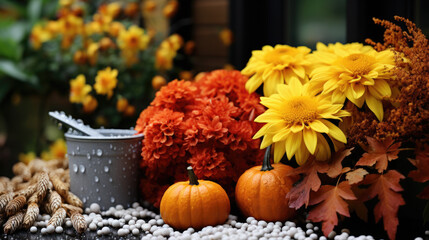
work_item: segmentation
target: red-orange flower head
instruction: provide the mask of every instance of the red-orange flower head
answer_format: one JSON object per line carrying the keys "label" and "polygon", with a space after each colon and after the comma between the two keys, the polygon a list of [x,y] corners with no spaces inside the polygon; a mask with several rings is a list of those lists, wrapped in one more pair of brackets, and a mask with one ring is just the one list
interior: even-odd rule
{"label": "red-orange flower head", "polygon": [[[141,113],[135,128],[140,133],[144,133],[141,166],[146,173],[141,182],[146,183],[148,179],[160,186],[169,185],[184,178],[187,165],[191,165],[199,178],[216,181],[222,185],[232,197],[237,179],[243,172],[252,166],[260,164],[264,153],[259,148],[260,140],[253,140],[252,136],[259,130],[260,125],[252,121],[254,118],[264,112],[264,107],[259,104],[259,96],[255,93],[249,94],[245,88],[247,78],[238,71],[217,70],[206,74],[197,82],[175,80],[160,89],[150,106]],[[143,194],[156,206],[160,199],[152,196],[163,196],[158,192],[154,192],[154,188],[147,188],[142,184]],[[158,191],[166,191],[161,186]]]}

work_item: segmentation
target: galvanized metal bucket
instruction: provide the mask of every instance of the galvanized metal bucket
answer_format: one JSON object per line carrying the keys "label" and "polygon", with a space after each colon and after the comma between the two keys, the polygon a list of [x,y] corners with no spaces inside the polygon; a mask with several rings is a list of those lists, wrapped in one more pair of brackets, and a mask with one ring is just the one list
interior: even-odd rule
{"label": "galvanized metal bucket", "polygon": [[143,134],[136,134],[135,130],[112,129],[100,129],[98,130],[104,137],[95,137],[76,135],[65,133],[69,161],[70,177],[70,190],[83,200],[84,207],[88,207],[92,203],[98,203],[103,211],[112,206],[120,204],[126,207],[130,207],[132,203],[138,201],[139,193],[138,187],[139,183],[139,162],[141,158],[141,150]]}

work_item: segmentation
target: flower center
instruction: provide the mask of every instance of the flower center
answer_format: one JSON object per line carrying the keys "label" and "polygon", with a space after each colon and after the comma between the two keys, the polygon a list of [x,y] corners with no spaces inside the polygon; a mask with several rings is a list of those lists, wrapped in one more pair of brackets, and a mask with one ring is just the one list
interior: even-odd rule
{"label": "flower center", "polygon": [[287,124],[302,123],[306,124],[316,119],[318,114],[317,111],[317,102],[314,97],[306,96],[298,96],[289,100],[285,105],[284,114],[283,119]]}
{"label": "flower center", "polygon": [[275,49],[272,51],[266,53],[264,59],[267,63],[272,63],[275,65],[279,65],[287,63],[285,60],[285,57],[288,56],[289,52],[290,52],[289,49],[283,48],[278,48],[280,49]]}
{"label": "flower center", "polygon": [[352,54],[339,60],[339,63],[345,67],[349,70],[355,75],[363,75],[367,74],[372,70],[372,66],[376,63],[376,59],[374,57],[363,54]]}

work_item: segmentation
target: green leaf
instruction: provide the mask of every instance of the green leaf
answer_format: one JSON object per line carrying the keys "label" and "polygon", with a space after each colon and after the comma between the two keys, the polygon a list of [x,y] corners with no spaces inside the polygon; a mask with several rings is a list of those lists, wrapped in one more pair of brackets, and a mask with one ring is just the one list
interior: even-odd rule
{"label": "green leaf", "polygon": [[24,22],[13,22],[2,20],[4,21],[0,21],[0,28],[2,29],[0,32],[0,39],[9,39],[13,40],[17,42],[21,42],[25,37],[29,28],[28,24]]}
{"label": "green leaf", "polygon": [[20,59],[21,59],[23,51],[23,47],[20,45],[15,41],[11,39],[4,39],[0,38],[0,56],[16,61],[17,61]]}
{"label": "green leaf", "polygon": [[42,0],[30,0],[27,6],[27,15],[31,22],[35,22],[36,21],[40,18],[42,10]]}
{"label": "green leaf", "polygon": [[36,76],[32,74],[27,73],[20,67],[15,63],[11,61],[6,60],[2,60],[1,62],[0,60],[0,72],[11,77],[21,81],[30,83],[31,84],[37,84],[38,80]]}

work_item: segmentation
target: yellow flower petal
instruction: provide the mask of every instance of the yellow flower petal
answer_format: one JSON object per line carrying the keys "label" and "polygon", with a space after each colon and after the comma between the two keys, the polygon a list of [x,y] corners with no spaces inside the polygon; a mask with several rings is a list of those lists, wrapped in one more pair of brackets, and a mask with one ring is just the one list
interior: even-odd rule
{"label": "yellow flower petal", "polygon": [[302,140],[302,132],[297,132],[299,133],[290,134],[286,140],[286,144],[285,142],[286,148],[286,153],[289,160],[292,158],[295,153],[299,148],[301,144]]}
{"label": "yellow flower petal", "polygon": [[299,165],[303,165],[308,159],[310,155],[310,154],[308,150],[303,143],[300,147],[299,151],[296,152],[295,157],[296,161]]}
{"label": "yellow flower petal", "polygon": [[327,133],[329,132],[329,128],[325,125],[319,120],[317,120],[310,122],[309,125],[311,128],[312,129],[317,132],[323,133]]}
{"label": "yellow flower petal", "polygon": [[314,153],[316,149],[317,143],[317,136],[316,132],[311,130],[307,130],[307,128],[305,128],[303,132],[303,136],[305,145],[307,146],[307,148],[311,154],[315,154]]}
{"label": "yellow flower petal", "polygon": [[285,152],[285,145],[284,141],[282,141],[280,142],[274,143],[274,163],[279,163]]}
{"label": "yellow flower petal", "polygon": [[340,128],[339,128],[335,125],[329,121],[323,119],[319,120],[329,128],[329,133],[327,133],[335,139],[341,142],[346,143],[347,141],[346,137]]}
{"label": "yellow flower petal", "polygon": [[261,144],[260,149],[262,149],[266,148],[273,143],[272,138],[273,137],[269,135],[265,135],[265,136],[262,141]]}
{"label": "yellow flower petal", "polygon": [[384,114],[382,102],[371,95],[367,94],[365,99],[366,101],[366,103],[369,108],[376,116],[379,121],[382,121],[383,119],[383,114]]}
{"label": "yellow flower petal", "polygon": [[314,154],[317,160],[322,161],[326,161],[330,159],[331,157],[331,151],[328,143],[323,135],[319,134],[317,136],[318,144],[318,148],[315,154]]}

